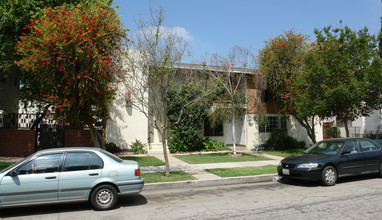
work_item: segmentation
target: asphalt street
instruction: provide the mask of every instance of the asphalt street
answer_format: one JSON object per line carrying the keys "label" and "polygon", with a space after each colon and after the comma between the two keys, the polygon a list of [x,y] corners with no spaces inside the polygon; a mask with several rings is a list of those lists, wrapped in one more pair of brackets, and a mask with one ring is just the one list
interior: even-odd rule
{"label": "asphalt street", "polygon": [[317,183],[295,181],[269,182],[244,184],[186,189],[163,190],[142,192],[141,194],[132,196],[125,196],[120,199],[119,204],[114,210],[100,212],[93,210],[88,203],[66,204],[4,209],[0,210],[0,217],[6,219],[98,219],[175,219],[289,219],[293,220],[308,219],[382,219],[382,179],[374,175],[341,179],[334,187],[325,187]]}

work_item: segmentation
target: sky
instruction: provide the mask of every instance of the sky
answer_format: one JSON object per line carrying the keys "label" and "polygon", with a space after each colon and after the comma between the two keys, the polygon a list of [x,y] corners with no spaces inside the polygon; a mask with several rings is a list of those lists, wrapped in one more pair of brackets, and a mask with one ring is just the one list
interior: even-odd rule
{"label": "sky", "polygon": [[141,17],[150,18],[150,6],[160,5],[165,11],[167,15],[164,24],[168,27],[179,29],[184,37],[189,43],[193,56],[187,58],[182,62],[191,63],[198,63],[216,53],[226,57],[230,49],[236,45],[253,50],[256,56],[258,50],[264,48],[264,42],[283,33],[292,29],[297,33],[301,33],[309,37],[309,41],[315,41],[314,29],[321,29],[330,25],[334,27],[342,27],[347,26],[354,30],[359,30],[366,26],[370,34],[377,35],[381,27],[380,21],[382,4],[380,0],[159,0],[155,1],[145,0],[114,0],[115,4],[119,6],[118,13],[126,28],[130,29],[130,34],[137,31],[136,22]]}

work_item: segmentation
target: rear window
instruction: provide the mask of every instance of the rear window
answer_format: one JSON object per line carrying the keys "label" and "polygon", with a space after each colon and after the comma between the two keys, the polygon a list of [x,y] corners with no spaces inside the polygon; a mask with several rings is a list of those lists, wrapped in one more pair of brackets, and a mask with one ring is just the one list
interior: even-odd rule
{"label": "rear window", "polygon": [[369,151],[379,150],[380,149],[378,145],[376,145],[370,141],[366,140],[360,140],[359,142],[362,149],[362,151],[366,152]]}
{"label": "rear window", "polygon": [[121,163],[124,161],[122,159],[115,155],[107,151],[103,150],[100,151],[105,154],[111,158],[112,159],[116,161],[117,162]]}

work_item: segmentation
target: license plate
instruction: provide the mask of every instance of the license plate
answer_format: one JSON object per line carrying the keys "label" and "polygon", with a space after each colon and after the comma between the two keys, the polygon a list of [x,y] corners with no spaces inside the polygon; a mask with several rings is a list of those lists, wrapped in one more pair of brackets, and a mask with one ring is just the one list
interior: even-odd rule
{"label": "license plate", "polygon": [[282,169],[282,173],[285,175],[290,175],[290,173],[289,169]]}

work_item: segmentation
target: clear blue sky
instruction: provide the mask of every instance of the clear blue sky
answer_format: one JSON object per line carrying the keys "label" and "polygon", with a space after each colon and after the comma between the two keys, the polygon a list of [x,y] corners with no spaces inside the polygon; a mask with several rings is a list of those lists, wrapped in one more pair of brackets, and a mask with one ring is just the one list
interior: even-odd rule
{"label": "clear blue sky", "polygon": [[[255,53],[264,46],[264,41],[281,34],[285,31],[293,29],[297,32],[309,36],[310,41],[315,41],[314,28],[321,29],[329,25],[336,27],[340,25],[338,21],[342,20],[342,26],[346,25],[357,31],[366,26],[371,34],[377,35],[380,29],[381,8],[382,4],[380,0],[159,0],[150,2],[154,7],[157,2],[166,11],[167,15],[165,22],[166,26],[186,29],[185,36],[189,41],[195,58],[198,61],[215,53],[227,55],[230,48],[236,45],[253,49]],[[150,0],[114,0],[115,4],[121,7],[117,10],[122,20],[132,32],[137,30],[135,22],[139,17],[149,17]],[[188,58],[185,62],[190,61]]]}

